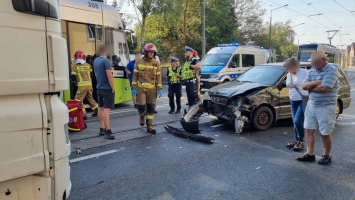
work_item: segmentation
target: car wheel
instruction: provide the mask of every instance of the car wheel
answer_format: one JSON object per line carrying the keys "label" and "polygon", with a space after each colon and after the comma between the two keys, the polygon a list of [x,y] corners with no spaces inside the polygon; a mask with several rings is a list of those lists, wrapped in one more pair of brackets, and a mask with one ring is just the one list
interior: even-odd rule
{"label": "car wheel", "polygon": [[226,79],[222,82],[225,83],[230,82],[230,80],[228,79]]}
{"label": "car wheel", "polygon": [[257,108],[254,113],[252,119],[252,126],[257,130],[263,131],[269,129],[273,123],[274,117],[274,115],[271,109],[265,106],[260,106],[262,107]]}
{"label": "car wheel", "polygon": [[336,112],[335,110],[336,118],[337,120],[340,115],[340,110],[341,108],[339,102],[337,102],[336,107]]}

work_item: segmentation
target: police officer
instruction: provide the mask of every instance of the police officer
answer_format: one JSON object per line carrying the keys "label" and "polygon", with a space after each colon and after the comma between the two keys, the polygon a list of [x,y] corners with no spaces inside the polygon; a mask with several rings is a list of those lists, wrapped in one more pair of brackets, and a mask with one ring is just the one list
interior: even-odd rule
{"label": "police officer", "polygon": [[159,61],[156,60],[155,57],[157,50],[154,44],[150,43],[144,46],[144,57],[137,60],[133,76],[132,85],[132,94],[137,96],[137,105],[140,116],[139,122],[141,126],[144,126],[145,122],[146,121],[147,129],[148,133],[154,134],[157,132],[153,127],[154,116],[155,112],[156,100],[156,96],[161,97],[162,95],[162,86],[160,65]]}
{"label": "police officer", "polygon": [[[196,72],[197,85],[198,89],[197,91],[198,95],[198,99],[201,99],[201,87],[200,83],[201,75],[201,69],[197,69]],[[193,57],[199,60],[200,62],[200,58],[197,51],[195,49],[193,52]]]}
{"label": "police officer", "polygon": [[[75,99],[81,100],[82,103],[85,97],[86,97],[91,108],[94,112],[91,116],[96,116],[97,114],[97,110],[98,106],[94,99],[92,94],[93,92],[91,76],[92,68],[89,64],[86,63],[86,56],[84,52],[79,50],[75,52],[74,57],[75,59],[73,67],[72,65],[71,76],[71,80],[77,84],[78,88],[75,97]],[[85,107],[83,105],[84,119],[87,119]]]}
{"label": "police officer", "polygon": [[185,48],[185,55],[186,61],[183,67],[183,77],[185,81],[186,85],[186,90],[188,101],[189,107],[190,107],[195,104],[198,99],[198,91],[197,73],[196,73],[201,67],[201,65],[198,59],[193,57],[193,49],[187,46]]}
{"label": "police officer", "polygon": [[[169,103],[170,109],[169,114],[178,113],[180,113],[181,108],[181,104],[182,88],[181,79],[183,78],[181,69],[178,65],[179,60],[175,57],[171,57],[171,67],[168,68],[168,72],[167,74],[169,87],[168,90]],[[175,108],[174,95],[176,96],[176,104],[177,108],[175,112]]]}

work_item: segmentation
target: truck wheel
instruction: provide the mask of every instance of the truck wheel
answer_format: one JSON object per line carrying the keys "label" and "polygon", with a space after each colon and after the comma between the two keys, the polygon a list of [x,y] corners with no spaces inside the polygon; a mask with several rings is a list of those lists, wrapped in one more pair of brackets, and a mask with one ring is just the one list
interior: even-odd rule
{"label": "truck wheel", "polygon": [[274,119],[273,113],[270,108],[269,108],[265,106],[260,106],[260,107],[256,109],[252,117],[252,125],[256,130],[263,131],[269,129],[273,123],[273,119]]}

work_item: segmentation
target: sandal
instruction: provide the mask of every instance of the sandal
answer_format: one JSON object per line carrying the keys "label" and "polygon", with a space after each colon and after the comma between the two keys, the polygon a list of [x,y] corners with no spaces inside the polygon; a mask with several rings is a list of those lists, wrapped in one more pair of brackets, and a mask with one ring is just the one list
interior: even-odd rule
{"label": "sandal", "polygon": [[286,147],[290,149],[294,147],[298,142],[296,140],[295,142],[289,143],[288,143]]}
{"label": "sandal", "polygon": [[303,150],[304,148],[304,142],[299,142],[293,147],[293,151],[294,151],[298,152]]}

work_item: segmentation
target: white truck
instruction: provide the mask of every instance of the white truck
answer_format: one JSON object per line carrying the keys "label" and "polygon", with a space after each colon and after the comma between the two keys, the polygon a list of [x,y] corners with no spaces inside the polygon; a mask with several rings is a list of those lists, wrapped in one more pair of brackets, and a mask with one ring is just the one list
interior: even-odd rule
{"label": "white truck", "polygon": [[62,37],[58,0],[0,0],[0,7],[0,105],[0,200],[45,200],[53,199],[57,200],[68,199],[71,189],[69,158],[70,152],[70,143],[67,130],[68,116],[68,109],[58,96],[63,91],[69,88],[68,74],[69,74],[67,43]]}

